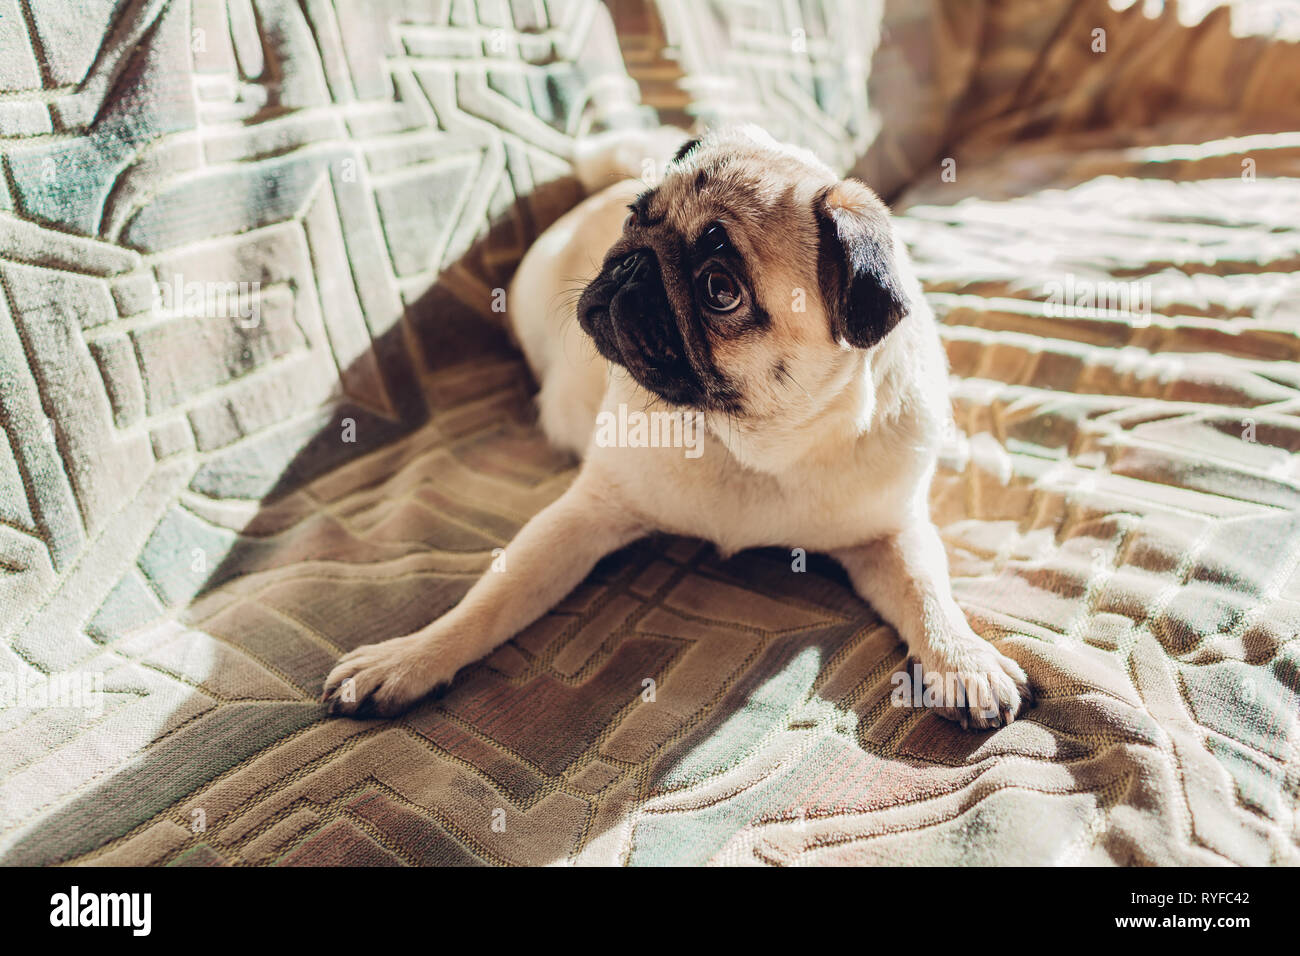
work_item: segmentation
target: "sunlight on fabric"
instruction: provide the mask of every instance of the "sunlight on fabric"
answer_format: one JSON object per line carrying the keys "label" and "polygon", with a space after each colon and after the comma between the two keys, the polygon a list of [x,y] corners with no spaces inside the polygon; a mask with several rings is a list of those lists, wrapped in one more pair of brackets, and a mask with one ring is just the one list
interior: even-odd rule
{"label": "sunlight on fabric", "polygon": [[1180,0],[1110,0],[1111,9],[1122,11],[1140,4],[1143,15],[1152,19],[1160,18],[1168,9],[1184,25],[1189,27],[1198,24],[1220,7],[1226,7],[1230,10],[1232,35],[1240,37],[1251,36],[1273,36],[1281,39],[1300,40],[1300,8],[1290,0]]}
{"label": "sunlight on fabric", "polygon": [[1125,150],[1123,156],[1126,160],[1156,162],[1167,162],[1208,159],[1212,157],[1242,154],[1257,150],[1300,148],[1300,132],[1280,132],[1212,140],[1203,143],[1189,144],[1171,144],[1162,146],[1138,147]]}

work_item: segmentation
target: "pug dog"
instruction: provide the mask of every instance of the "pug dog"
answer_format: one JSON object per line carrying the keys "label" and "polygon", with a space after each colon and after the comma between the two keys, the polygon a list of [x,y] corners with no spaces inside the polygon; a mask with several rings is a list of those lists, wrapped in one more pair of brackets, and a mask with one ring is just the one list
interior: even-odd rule
{"label": "pug dog", "polygon": [[[951,418],[945,353],[903,245],[895,238],[888,209],[865,184],[840,177],[808,151],[778,142],[757,127],[717,129],[680,146],[655,187],[630,179],[597,191],[544,232],[525,255],[506,297],[510,323],[539,385],[539,423],[552,443],[581,457],[582,465],[568,490],[524,525],[496,563],[451,610],[414,634],[359,648],[342,658],[327,679],[322,697],[336,714],[395,715],[498,647],[565,597],[603,556],[653,531],[708,539],[724,557],[747,547],[776,546],[825,552],[842,565],[856,590],[898,633],[918,665],[937,712],[971,729],[1002,727],[1033,702],[1022,666],[975,633],[951,593],[945,549],[928,512],[928,493],[943,433]],[[634,430],[606,426],[635,414],[681,420],[692,444],[625,440]],[[629,166],[626,143],[588,155],[579,173],[592,181],[608,166]],[[563,304],[576,275],[586,281],[575,308]]]}

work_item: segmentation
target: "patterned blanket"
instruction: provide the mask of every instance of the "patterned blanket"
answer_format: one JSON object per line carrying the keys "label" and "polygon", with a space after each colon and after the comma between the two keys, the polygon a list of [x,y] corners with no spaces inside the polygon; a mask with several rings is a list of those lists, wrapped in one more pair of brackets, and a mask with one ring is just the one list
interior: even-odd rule
{"label": "patterned blanket", "polygon": [[[1289,0],[1139,4],[1045,0],[513,2],[211,0],[97,0],[68,4],[0,3],[0,862],[219,865],[423,864],[1300,863],[1300,50],[1300,10]],[[1024,664],[1041,703],[1009,728],[975,735],[889,698],[904,649],[830,562],[767,549],[724,560],[698,541],[660,536],[613,554],[559,607],[461,677],[445,695],[392,722],[327,719],[315,697],[341,652],[414,629],[451,606],[523,522],[565,488],[575,464],[547,447],[532,421],[529,378],[492,305],[528,241],[579,197],[566,160],[584,132],[657,121],[758,120],[857,172],[891,198],[943,328],[957,417],[932,494],[961,602],[976,628]]]}

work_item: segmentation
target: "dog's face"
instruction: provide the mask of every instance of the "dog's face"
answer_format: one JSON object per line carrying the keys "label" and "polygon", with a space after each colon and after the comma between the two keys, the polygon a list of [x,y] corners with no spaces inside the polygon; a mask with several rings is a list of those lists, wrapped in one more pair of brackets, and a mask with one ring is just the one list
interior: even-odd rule
{"label": "dog's face", "polygon": [[642,386],[673,404],[757,419],[770,418],[791,404],[821,404],[826,390],[838,387],[836,373],[855,350],[872,348],[907,314],[908,306],[896,268],[888,210],[870,190],[854,180],[841,180],[806,151],[782,146],[754,127],[716,131],[684,146],[657,187],[647,190],[631,205],[621,238],[608,251],[599,275],[588,284],[578,303],[578,320],[606,359],[624,367]]}

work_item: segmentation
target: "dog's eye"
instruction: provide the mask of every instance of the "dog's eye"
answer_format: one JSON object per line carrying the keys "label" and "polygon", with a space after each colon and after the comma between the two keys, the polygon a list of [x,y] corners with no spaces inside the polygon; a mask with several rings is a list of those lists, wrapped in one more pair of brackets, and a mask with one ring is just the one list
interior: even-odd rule
{"label": "dog's eye", "polygon": [[713,223],[702,233],[697,244],[698,252],[703,255],[711,255],[728,248],[730,244],[724,228],[720,223]]}
{"label": "dog's eye", "polygon": [[623,229],[625,230],[637,223],[637,216],[636,211],[633,207],[629,206],[629,212],[623,223]]}
{"label": "dog's eye", "polygon": [[739,284],[729,273],[719,267],[709,267],[697,279],[698,292],[705,306],[714,312],[725,313],[733,310],[740,304],[741,296]]}

